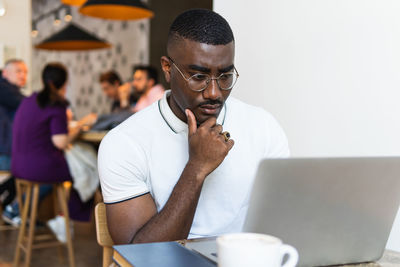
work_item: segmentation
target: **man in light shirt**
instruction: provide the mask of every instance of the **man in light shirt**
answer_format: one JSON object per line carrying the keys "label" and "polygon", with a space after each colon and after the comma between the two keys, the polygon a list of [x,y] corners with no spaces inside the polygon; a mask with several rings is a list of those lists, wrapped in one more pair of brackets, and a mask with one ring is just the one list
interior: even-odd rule
{"label": "man in light shirt", "polygon": [[137,102],[133,109],[133,112],[137,112],[145,108],[153,103],[158,100],[161,99],[165,91],[162,85],[158,83],[158,74],[156,69],[150,66],[136,66],[134,71],[133,80],[132,84],[134,89],[135,94],[140,94],[140,97]]}

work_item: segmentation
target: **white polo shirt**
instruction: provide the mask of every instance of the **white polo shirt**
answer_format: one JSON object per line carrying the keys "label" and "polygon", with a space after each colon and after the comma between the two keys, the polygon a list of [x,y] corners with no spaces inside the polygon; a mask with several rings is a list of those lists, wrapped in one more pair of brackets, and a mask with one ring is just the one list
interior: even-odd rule
{"label": "white polo shirt", "polygon": [[[158,212],[164,207],[188,160],[188,126],[174,115],[167,102],[167,96],[171,91],[166,91],[162,99],[143,110],[133,115],[121,124],[109,132],[102,141],[99,149],[98,162],[99,174],[105,203],[114,203],[127,200],[148,193],[153,196]],[[266,158],[289,157],[289,152],[287,139],[283,131],[275,119],[267,112],[260,108],[248,105],[230,96],[216,121],[223,126],[223,131],[229,131],[235,144],[220,166],[207,177],[204,183],[190,232],[189,238],[219,235],[225,233],[241,231],[248,205],[250,191],[260,160]]]}

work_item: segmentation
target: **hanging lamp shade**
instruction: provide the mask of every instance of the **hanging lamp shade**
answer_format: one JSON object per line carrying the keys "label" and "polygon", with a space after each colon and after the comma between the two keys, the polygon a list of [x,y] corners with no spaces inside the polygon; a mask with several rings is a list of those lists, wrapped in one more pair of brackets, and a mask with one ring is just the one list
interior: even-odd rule
{"label": "hanging lamp shade", "polygon": [[85,4],[80,7],[79,12],[84,15],[105,19],[120,20],[133,20],[138,19],[149,18],[153,17],[154,13],[143,3],[139,0],[87,0]]}
{"label": "hanging lamp shade", "polygon": [[61,0],[62,3],[66,5],[80,6],[82,5],[87,1],[85,0]]}
{"label": "hanging lamp shade", "polygon": [[108,43],[87,32],[87,31],[79,27],[72,23],[71,23],[62,30],[46,39],[39,44],[34,47],[38,49],[53,50],[64,50],[68,51],[83,50],[87,50],[107,48],[111,47],[111,44]]}

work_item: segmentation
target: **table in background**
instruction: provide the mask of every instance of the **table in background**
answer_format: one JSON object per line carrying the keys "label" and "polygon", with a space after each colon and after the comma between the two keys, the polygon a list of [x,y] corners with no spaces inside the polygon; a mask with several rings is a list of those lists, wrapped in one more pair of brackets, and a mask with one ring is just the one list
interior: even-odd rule
{"label": "table in background", "polygon": [[79,135],[78,140],[99,144],[104,137],[108,132],[109,131],[85,131],[87,132],[83,132]]}

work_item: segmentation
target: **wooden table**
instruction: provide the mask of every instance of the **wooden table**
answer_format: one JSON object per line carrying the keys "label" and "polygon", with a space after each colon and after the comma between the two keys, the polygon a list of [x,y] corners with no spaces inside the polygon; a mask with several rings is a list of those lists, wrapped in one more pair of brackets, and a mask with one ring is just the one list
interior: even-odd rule
{"label": "wooden table", "polygon": [[[400,252],[391,251],[389,250],[385,250],[385,251],[382,258],[377,262],[369,263],[358,264],[342,265],[338,265],[336,266],[345,267],[393,267],[400,266]],[[133,267],[124,257],[124,255],[122,255],[115,250],[114,250],[113,254],[113,258],[114,260],[119,266],[124,267]],[[184,240],[176,241],[179,243],[184,246],[188,243],[192,242],[196,242],[196,239],[192,240]]]}
{"label": "wooden table", "polygon": [[78,140],[94,143],[99,144],[104,137],[108,132],[109,131],[85,131],[87,132],[83,132],[79,135]]}

